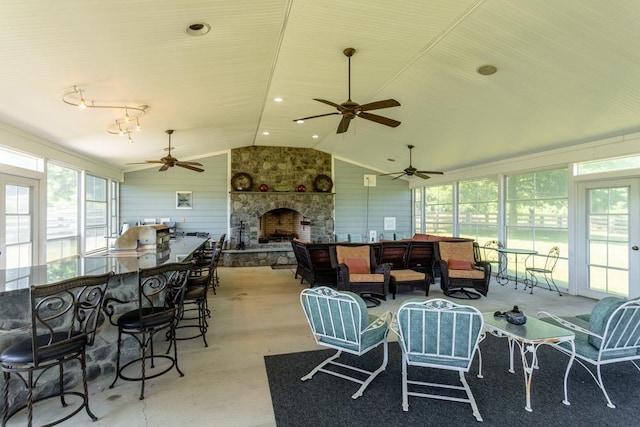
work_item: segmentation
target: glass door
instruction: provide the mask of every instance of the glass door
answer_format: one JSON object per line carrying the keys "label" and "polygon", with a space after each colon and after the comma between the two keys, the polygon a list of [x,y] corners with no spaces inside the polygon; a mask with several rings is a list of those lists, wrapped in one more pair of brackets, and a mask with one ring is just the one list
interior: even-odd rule
{"label": "glass door", "polygon": [[3,202],[0,206],[0,230],[4,231],[0,237],[0,269],[6,269],[31,266],[37,258],[37,198],[38,180],[0,174],[0,198]]}
{"label": "glass door", "polygon": [[578,244],[576,248],[579,285],[577,291],[580,295],[596,298],[612,295],[632,298],[640,296],[640,287],[638,283],[640,260],[640,243],[638,222],[640,218],[639,183],[638,179],[625,179],[621,180],[581,183],[579,187],[579,203],[582,223],[577,230],[578,242],[584,238],[584,244]]}

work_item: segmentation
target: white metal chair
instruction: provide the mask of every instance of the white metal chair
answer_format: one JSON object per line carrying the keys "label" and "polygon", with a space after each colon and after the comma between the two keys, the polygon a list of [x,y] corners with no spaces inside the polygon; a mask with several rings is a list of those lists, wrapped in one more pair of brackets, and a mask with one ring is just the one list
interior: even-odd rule
{"label": "white metal chair", "polygon": [[[392,326],[393,330],[398,336],[402,351],[402,379],[403,411],[409,411],[408,397],[413,396],[467,403],[471,405],[476,421],[483,421],[465,376],[472,363],[476,351],[478,351],[479,365],[479,378],[481,378],[481,357],[478,345],[484,335],[483,331],[484,321],[479,310],[471,306],[461,305],[442,299],[409,300],[401,305]],[[408,369],[410,365],[415,366],[440,369],[458,372],[462,386],[427,382],[408,379]],[[453,396],[450,391],[445,395],[419,392],[420,386],[424,390],[444,389],[462,391],[466,392],[466,397]],[[414,386],[411,391],[408,386]]]}
{"label": "white metal chair", "polygon": [[[558,246],[555,246],[550,249],[545,259],[544,267],[537,267],[533,265],[526,266],[525,290],[529,286],[531,289],[530,293],[533,293],[533,288],[538,285],[539,281],[538,276],[541,276],[545,281],[550,291],[552,291],[552,285],[561,297],[562,295],[553,279],[553,275],[559,256],[559,250]],[[530,259],[534,260],[535,256],[527,258],[527,262]]]}
{"label": "white metal chair", "polygon": [[[640,371],[640,366],[637,361],[640,360],[640,299],[628,300],[615,297],[605,297],[596,304],[591,313],[570,317],[560,317],[544,311],[538,312],[537,317],[546,322],[558,324],[575,332],[575,360],[587,370],[605,396],[608,407],[615,408],[607,393],[603,382],[601,369],[603,365],[629,361]],[[550,344],[562,352],[570,356],[572,352],[569,343]],[[590,369],[587,365],[595,367],[595,373]],[[567,369],[571,368],[570,364]]]}
{"label": "white metal chair", "polygon": [[[386,368],[388,357],[388,345],[387,338],[392,316],[392,312],[386,312],[379,316],[369,315],[364,300],[356,294],[349,292],[339,292],[327,287],[319,287],[302,290],[300,297],[301,303],[312,332],[317,344],[323,346],[337,350],[337,352],[322,362],[301,379],[305,381],[311,378],[319,371],[361,384],[360,388],[350,397],[354,399],[359,398],[374,378]],[[383,344],[383,359],[380,367],[373,371],[369,371],[353,366],[337,362],[343,351],[355,355],[360,356],[379,346]],[[338,366],[339,370],[328,369],[330,365]],[[350,376],[344,372],[357,373],[360,376]]]}

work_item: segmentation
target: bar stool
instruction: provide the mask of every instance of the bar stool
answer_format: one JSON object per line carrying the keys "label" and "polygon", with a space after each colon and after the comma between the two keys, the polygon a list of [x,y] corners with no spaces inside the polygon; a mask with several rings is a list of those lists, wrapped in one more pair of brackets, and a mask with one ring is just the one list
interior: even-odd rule
{"label": "bar stool", "polygon": [[[215,292],[216,267],[219,256],[220,249],[215,249],[208,266],[202,271],[198,271],[195,267],[187,280],[187,285],[181,312],[179,318],[179,323],[176,329],[189,329],[198,328],[198,334],[182,337],[176,337],[176,340],[187,340],[202,337],[205,347],[209,347],[206,338],[206,333],[208,329],[208,318],[211,318],[211,312],[208,307],[208,301],[207,297],[210,286]],[[187,314],[192,311],[197,311],[197,316],[188,317]],[[198,324],[184,324],[185,321],[191,321],[196,319]]]}
{"label": "bar stool", "polygon": [[[5,349],[0,356],[0,364],[4,379],[2,426],[5,426],[11,417],[27,407],[28,426],[32,425],[34,403],[50,398],[59,397],[63,407],[67,406],[65,395],[74,395],[82,398],[82,404],[64,417],[46,424],[50,426],[58,424],[72,417],[84,408],[91,419],[95,421],[97,417],[90,411],[87,382],[85,348],[93,344],[101,312],[102,304],[109,281],[113,273],[98,275],[77,277],[46,285],[30,286],[31,336],[22,339]],[[56,366],[59,370],[57,394],[34,398],[34,392],[45,371]],[[66,391],[64,387],[64,364],[75,359],[80,362],[82,381],[82,391]],[[9,385],[12,375],[17,375],[28,389],[27,402],[12,411],[8,402]],[[34,371],[40,371],[36,376]]]}
{"label": "bar stool", "polygon": [[[184,376],[183,372],[179,369],[175,334],[175,330],[182,308],[187,279],[192,266],[190,262],[170,263],[150,268],[139,270],[137,299],[132,301],[125,301],[114,298],[108,298],[105,302],[105,310],[112,324],[118,327],[118,337],[116,367],[116,375],[109,388],[113,388],[119,378],[129,381],[141,381],[140,401],[144,399],[145,381],[159,376],[168,372],[175,367],[180,376]],[[121,352],[123,335],[128,335],[134,337],[140,349],[140,357],[121,365]],[[158,355],[154,354],[153,339],[159,332],[165,332],[170,343],[166,354]],[[155,369],[155,363],[158,358],[169,362],[163,369],[150,375],[147,374],[147,361],[151,369]],[[137,307],[117,317],[116,310],[117,305],[135,303]],[[141,364],[141,372],[139,376],[132,376],[124,371],[133,364]],[[174,350],[173,355],[169,355],[172,346]]]}

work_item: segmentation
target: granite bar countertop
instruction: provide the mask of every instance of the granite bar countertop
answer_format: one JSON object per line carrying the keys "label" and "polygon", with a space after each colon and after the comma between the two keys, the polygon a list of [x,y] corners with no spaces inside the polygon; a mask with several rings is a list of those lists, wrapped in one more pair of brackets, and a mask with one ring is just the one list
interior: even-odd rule
{"label": "granite bar countertop", "polygon": [[52,283],[69,278],[84,275],[101,274],[112,271],[117,275],[137,272],[141,268],[148,268],[171,262],[180,262],[190,259],[194,252],[204,245],[208,239],[189,236],[170,240],[169,249],[159,250],[152,248],[140,248],[136,250],[109,250],[83,257],[72,257],[37,266],[0,270],[0,296],[26,289],[33,285]]}

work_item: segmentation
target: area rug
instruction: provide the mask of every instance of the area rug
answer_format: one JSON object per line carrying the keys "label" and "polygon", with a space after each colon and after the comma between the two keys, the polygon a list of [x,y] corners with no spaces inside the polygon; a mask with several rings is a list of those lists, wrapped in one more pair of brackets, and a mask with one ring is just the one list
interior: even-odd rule
{"label": "area rug", "polygon": [[[279,427],[296,426],[456,426],[465,425],[508,426],[611,426],[638,425],[640,421],[640,372],[629,362],[603,367],[603,374],[606,387],[616,408],[607,408],[605,397],[585,369],[575,363],[569,376],[569,407],[563,404],[563,378],[568,358],[549,346],[543,346],[538,350],[539,368],[533,373],[531,400],[533,412],[525,411],[525,389],[521,361],[517,353],[515,363],[516,373],[508,373],[508,348],[506,340],[488,336],[481,344],[484,379],[477,378],[477,359],[466,376],[484,420],[484,424],[477,423],[468,404],[447,401],[409,397],[409,412],[402,411],[401,378],[401,353],[398,343],[389,343],[389,362],[386,370],[372,382],[361,397],[355,400],[350,397],[358,388],[358,384],[336,377],[321,373],[304,382],[299,379],[332,353],[331,349],[270,356],[264,357],[276,421]],[[410,378],[418,376],[423,380],[457,382],[457,374],[422,368],[410,368]],[[376,349],[360,358],[344,354],[340,359],[371,370],[381,359],[382,349]]]}

